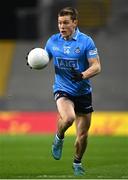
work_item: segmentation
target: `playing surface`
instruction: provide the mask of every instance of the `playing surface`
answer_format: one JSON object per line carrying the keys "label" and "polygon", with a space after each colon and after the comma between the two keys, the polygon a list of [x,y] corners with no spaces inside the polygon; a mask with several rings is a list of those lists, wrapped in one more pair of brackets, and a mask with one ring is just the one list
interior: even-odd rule
{"label": "playing surface", "polygon": [[[66,136],[65,140],[62,159],[59,161],[54,160],[51,155],[51,145],[53,140],[53,136],[47,135],[48,136],[38,135],[26,135],[22,136],[0,136],[0,179],[4,178],[5,179],[15,178],[16,179],[24,179],[22,178],[35,179],[67,179],[71,178],[72,179],[76,178],[73,174],[72,167],[73,151],[74,141],[75,137],[71,136]],[[86,156],[83,160],[83,164],[86,168],[86,175],[82,177],[77,177],[77,178],[98,179],[112,178],[123,179],[128,179],[128,137],[113,137],[109,136],[101,137],[95,137],[91,136],[93,137],[89,137],[89,141]]]}

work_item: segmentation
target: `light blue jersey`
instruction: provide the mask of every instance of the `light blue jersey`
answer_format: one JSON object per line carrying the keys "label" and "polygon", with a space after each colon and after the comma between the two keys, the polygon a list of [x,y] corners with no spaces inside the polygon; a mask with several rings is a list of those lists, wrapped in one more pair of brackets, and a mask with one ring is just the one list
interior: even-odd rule
{"label": "light blue jersey", "polygon": [[85,71],[89,67],[88,58],[93,58],[97,57],[97,50],[93,41],[90,37],[82,33],[77,29],[73,36],[70,40],[65,40],[60,34],[60,33],[54,35],[50,37],[46,44],[45,48],[48,53],[50,58],[53,58],[55,70],[55,81],[53,86],[53,90],[54,92],[59,91],[63,91],[68,93],[71,95],[75,96],[79,96],[90,93],[92,90],[90,83],[91,82],[87,79],[77,82],[72,81],[72,76],[71,69],[72,67],[81,72]]}

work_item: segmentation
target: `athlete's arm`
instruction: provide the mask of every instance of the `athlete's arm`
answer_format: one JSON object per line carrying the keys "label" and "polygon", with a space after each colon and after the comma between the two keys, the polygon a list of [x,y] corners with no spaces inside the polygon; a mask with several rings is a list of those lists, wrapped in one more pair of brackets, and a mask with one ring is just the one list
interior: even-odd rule
{"label": "athlete's arm", "polygon": [[101,66],[99,56],[95,57],[97,58],[90,58],[88,59],[89,65],[89,67],[86,71],[82,72],[82,76],[83,74],[82,78],[84,79],[88,79],[100,73],[101,71]]}

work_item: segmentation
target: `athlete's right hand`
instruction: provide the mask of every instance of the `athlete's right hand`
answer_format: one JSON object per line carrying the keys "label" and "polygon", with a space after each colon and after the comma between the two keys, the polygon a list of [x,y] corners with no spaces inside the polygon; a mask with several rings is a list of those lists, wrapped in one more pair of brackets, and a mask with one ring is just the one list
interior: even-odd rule
{"label": "athlete's right hand", "polygon": [[27,67],[28,65],[31,70],[33,68],[29,65],[28,61],[28,57],[29,51],[26,56],[27,64],[26,62]]}

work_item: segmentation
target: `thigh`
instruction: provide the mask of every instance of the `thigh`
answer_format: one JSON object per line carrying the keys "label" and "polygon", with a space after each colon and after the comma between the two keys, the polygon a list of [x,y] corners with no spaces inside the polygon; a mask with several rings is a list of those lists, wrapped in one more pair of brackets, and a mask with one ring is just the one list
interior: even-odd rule
{"label": "thigh", "polygon": [[75,122],[76,126],[76,132],[78,136],[81,135],[88,135],[88,131],[90,127],[91,123],[91,117],[92,113],[87,113],[89,114],[83,114],[77,115]]}
{"label": "thigh", "polygon": [[70,118],[70,117],[75,119],[75,118],[74,103],[69,99],[67,97],[63,97],[59,98],[56,102],[58,111],[62,119],[65,119]]}

